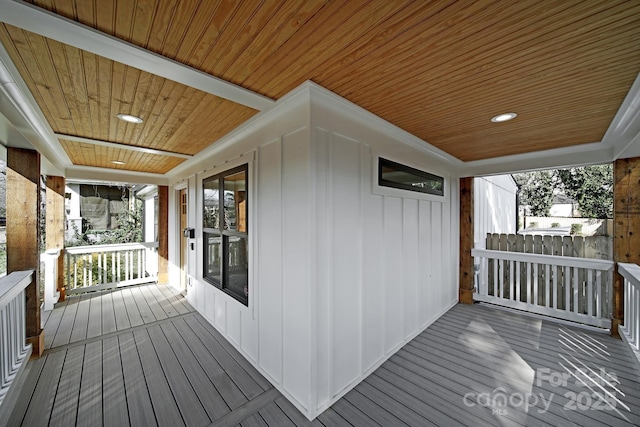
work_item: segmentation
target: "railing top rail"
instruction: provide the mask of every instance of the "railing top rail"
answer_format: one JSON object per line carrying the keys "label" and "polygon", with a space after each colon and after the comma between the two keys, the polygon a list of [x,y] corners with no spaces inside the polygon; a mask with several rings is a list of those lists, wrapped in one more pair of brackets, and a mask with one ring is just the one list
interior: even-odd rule
{"label": "railing top rail", "polygon": [[110,252],[130,250],[137,249],[149,249],[158,247],[158,242],[142,242],[140,243],[112,244],[106,245],[94,245],[70,247],[64,250],[69,254],[82,254],[102,252]]}
{"label": "railing top rail", "polygon": [[472,256],[477,257],[482,257],[495,259],[555,265],[608,271],[612,269],[615,263],[609,260],[604,260],[585,258],[560,256],[514,252],[480,249],[471,249]]}
{"label": "railing top rail", "polygon": [[636,287],[640,288],[640,266],[636,264],[630,263],[618,263],[618,272],[624,277],[631,283],[635,285]]}
{"label": "railing top rail", "polygon": [[18,295],[31,283],[34,270],[27,270],[23,271],[19,271],[13,272],[6,276],[0,278],[0,308],[4,307]]}

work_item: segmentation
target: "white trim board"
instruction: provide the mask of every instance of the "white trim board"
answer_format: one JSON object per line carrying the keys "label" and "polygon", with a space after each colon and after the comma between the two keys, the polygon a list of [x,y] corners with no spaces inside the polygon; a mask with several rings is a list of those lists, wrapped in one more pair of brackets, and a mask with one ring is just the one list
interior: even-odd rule
{"label": "white trim board", "polygon": [[104,182],[111,183],[115,182],[122,183],[140,184],[169,185],[167,175],[140,172],[118,169],[105,168],[86,166],[73,166],[65,168],[65,176],[67,180],[93,183],[98,182]]}
{"label": "white trim board", "polygon": [[194,68],[162,56],[74,21],[22,1],[0,0],[2,10],[0,21],[80,49],[144,71],[200,90],[205,92],[260,111],[270,109],[275,102],[271,99],[219,78],[212,76]]}
{"label": "white trim board", "polygon": [[117,149],[126,150],[145,153],[188,159],[192,158],[192,155],[179,153],[168,151],[155,149],[132,145],[105,141],[70,135],[56,133],[54,134],[57,138],[74,142],[77,142],[101,146]]}
{"label": "white trim board", "polygon": [[[24,81],[13,63],[4,47],[0,43],[0,98],[6,98],[8,102],[0,102],[0,112],[24,138],[26,142],[46,157],[55,168],[61,170],[73,164],[61,146],[49,124]],[[20,148],[30,148],[21,143],[15,144],[13,140],[10,146],[16,146]]]}

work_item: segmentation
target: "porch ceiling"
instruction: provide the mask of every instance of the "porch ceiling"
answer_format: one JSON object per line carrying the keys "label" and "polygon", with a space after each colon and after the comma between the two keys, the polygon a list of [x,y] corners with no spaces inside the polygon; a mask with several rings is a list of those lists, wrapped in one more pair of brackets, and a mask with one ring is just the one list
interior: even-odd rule
{"label": "porch ceiling", "polygon": [[[305,81],[312,80],[465,162],[601,141],[640,70],[640,2],[616,1],[571,1],[394,1],[270,0],[259,2],[136,0],[32,0],[33,4],[71,20],[61,22],[59,32],[75,21],[177,63],[267,98],[276,100]],[[0,29],[0,40],[54,133],[103,142],[90,150],[91,141],[63,140],[58,142],[73,164],[165,173],[185,159],[171,154],[196,154],[264,108],[239,98],[202,91],[186,77],[178,82],[166,77],[161,63],[155,72],[137,70],[135,63],[124,63],[36,34],[38,28],[21,29],[5,23]],[[161,153],[136,151],[124,165],[111,164],[127,151],[122,145],[110,149],[107,142],[154,149]],[[143,125],[127,124],[116,119],[117,113],[130,113],[145,119]],[[510,122],[491,123],[491,116],[514,111],[519,116]]]}

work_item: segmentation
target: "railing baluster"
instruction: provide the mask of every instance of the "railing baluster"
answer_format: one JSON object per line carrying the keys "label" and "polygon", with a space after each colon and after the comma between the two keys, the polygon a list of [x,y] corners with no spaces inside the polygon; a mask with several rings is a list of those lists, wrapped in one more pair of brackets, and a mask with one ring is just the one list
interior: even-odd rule
{"label": "railing baluster", "polygon": [[516,267],[516,271],[515,274],[516,278],[515,289],[515,299],[516,301],[520,301],[521,297],[520,298],[521,292],[521,270],[522,266],[521,262],[517,261],[515,263]]}
{"label": "railing baluster", "polygon": [[26,302],[24,289],[32,282],[33,270],[14,272],[0,279],[0,405],[1,405],[20,369],[27,363],[31,347],[26,344],[26,317],[25,312]]}
{"label": "railing baluster", "polygon": [[[600,292],[599,286],[593,286],[593,269],[588,269],[587,272],[587,316],[593,316],[593,296],[594,294],[598,295]],[[600,317],[600,310],[596,309],[596,314]],[[596,272],[596,279],[601,278]]]}
{"label": "railing baluster", "polygon": [[529,289],[527,303],[530,304],[534,304],[534,298],[536,294],[537,296],[537,291],[539,284],[539,264],[535,263],[537,264],[533,264],[533,284],[531,288]]}
{"label": "railing baluster", "polygon": [[580,301],[582,300],[582,296],[580,290],[580,283],[578,279],[580,278],[580,269],[574,267],[573,272],[573,288],[571,293],[573,294],[573,313],[580,313]]}
{"label": "railing baluster", "polygon": [[571,294],[571,274],[570,267],[566,266],[563,268],[565,291],[565,301],[564,310],[568,312],[572,310],[570,310]]}
{"label": "railing baluster", "polygon": [[640,292],[638,290],[635,286],[631,286],[631,289],[629,297],[630,303],[630,323],[629,321],[632,341],[638,349],[640,342],[640,338],[639,340],[638,334],[640,330],[637,319],[636,321],[633,320],[639,318],[638,308],[640,304],[637,297],[640,296]]}
{"label": "railing baluster", "polygon": [[96,289],[103,289],[111,287],[150,282],[154,281],[157,276],[157,271],[149,272],[146,269],[155,264],[146,259],[149,255],[157,257],[156,247],[158,243],[134,243],[130,244],[102,245],[66,248],[68,264],[67,279],[68,285],[67,289],[70,294],[82,292],[89,288]]}
{"label": "railing baluster", "polygon": [[[612,261],[571,257],[478,249],[472,249],[472,255],[481,260],[479,277],[494,276],[494,292],[485,292],[480,285],[476,300],[484,301],[602,327],[609,327],[612,321],[608,316],[610,309],[610,300],[607,293],[611,283],[606,280],[611,274],[614,265]],[[491,283],[487,283],[487,289],[491,290]],[[493,269],[490,275],[488,269]]]}

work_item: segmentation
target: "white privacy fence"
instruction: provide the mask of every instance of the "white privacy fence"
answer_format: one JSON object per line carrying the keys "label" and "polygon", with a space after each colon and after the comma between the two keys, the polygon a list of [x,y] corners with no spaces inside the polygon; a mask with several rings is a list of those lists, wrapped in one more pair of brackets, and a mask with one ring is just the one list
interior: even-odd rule
{"label": "white privacy fence", "polygon": [[157,281],[158,268],[157,255],[158,242],[153,243],[137,243],[72,247],[66,249],[66,293],[70,294]]}
{"label": "white privacy fence", "polygon": [[604,328],[611,328],[611,295],[614,261],[605,260],[476,249],[472,249],[472,255],[476,260],[476,292],[473,300],[482,301]]}
{"label": "white privacy fence", "polygon": [[25,288],[32,282],[33,270],[14,272],[0,279],[0,408],[23,365],[27,362],[31,354],[31,346],[26,344],[26,305]]}
{"label": "white privacy fence", "polygon": [[624,325],[619,329],[628,341],[629,345],[637,351],[640,351],[640,266],[635,264],[623,263],[618,263],[618,272],[624,279]]}

